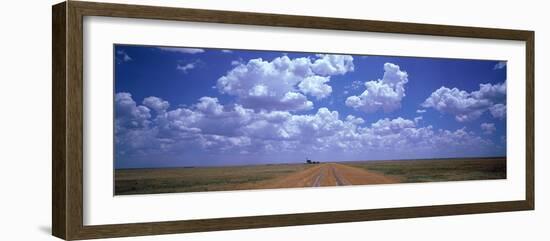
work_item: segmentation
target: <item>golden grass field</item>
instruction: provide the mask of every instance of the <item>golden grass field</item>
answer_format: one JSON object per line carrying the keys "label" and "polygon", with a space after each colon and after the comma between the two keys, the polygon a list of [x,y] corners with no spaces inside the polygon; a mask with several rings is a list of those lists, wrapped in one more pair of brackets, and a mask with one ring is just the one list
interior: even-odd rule
{"label": "golden grass field", "polygon": [[115,195],[215,191],[308,187],[356,185],[403,183],[454,181],[473,180],[506,179],[506,157],[490,158],[448,159],[377,161],[362,161],[313,164],[283,164],[223,167],[164,168],[154,169],[115,169]]}

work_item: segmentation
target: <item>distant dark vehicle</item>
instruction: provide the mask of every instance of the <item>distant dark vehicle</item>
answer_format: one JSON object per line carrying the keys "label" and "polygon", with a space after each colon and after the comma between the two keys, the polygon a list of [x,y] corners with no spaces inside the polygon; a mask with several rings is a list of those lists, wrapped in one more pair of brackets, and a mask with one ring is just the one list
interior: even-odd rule
{"label": "distant dark vehicle", "polygon": [[318,164],[321,163],[317,161],[313,161],[309,159],[306,159],[306,164]]}

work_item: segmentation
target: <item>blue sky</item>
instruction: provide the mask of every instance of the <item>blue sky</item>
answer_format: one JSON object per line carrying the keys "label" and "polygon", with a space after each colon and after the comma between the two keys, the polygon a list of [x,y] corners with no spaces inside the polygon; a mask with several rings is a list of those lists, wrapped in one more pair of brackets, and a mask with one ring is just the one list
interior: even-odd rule
{"label": "blue sky", "polygon": [[128,168],[183,166],[209,166],[301,162],[308,158],[321,161],[333,161],[488,156],[506,156],[506,62],[500,61],[305,53],[265,51],[114,45],[115,73],[115,168]]}

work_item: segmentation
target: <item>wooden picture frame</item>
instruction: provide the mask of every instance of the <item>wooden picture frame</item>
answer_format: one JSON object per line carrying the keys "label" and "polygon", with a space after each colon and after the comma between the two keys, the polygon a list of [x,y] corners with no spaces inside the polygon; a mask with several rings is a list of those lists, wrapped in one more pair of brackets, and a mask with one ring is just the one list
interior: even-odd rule
{"label": "wooden picture frame", "polygon": [[[69,1],[53,5],[52,23],[53,27],[52,56],[52,101],[53,107],[52,138],[52,231],[54,236],[68,240],[166,234],[223,230],[274,227],[408,218],[528,210],[534,210],[534,38],[534,31],[451,26],[363,20],[235,12],[117,4]],[[526,45],[525,53],[526,69],[526,112],[525,199],[521,200],[481,203],[407,207],[308,213],[209,219],[141,223],[100,225],[90,226],[83,224],[83,87],[83,16],[102,16],[122,18],[137,18],[182,21],[271,26],[407,34],[524,41]]]}

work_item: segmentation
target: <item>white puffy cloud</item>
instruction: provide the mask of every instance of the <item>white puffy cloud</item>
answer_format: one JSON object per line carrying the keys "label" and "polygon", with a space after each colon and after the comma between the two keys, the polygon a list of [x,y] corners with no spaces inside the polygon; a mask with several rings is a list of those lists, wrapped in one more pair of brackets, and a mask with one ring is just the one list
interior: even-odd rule
{"label": "white puffy cloud", "polygon": [[[286,92],[283,97],[283,98],[279,100],[277,104],[274,109],[293,110],[295,109],[300,110],[309,110],[313,108],[313,104],[312,102],[307,100],[307,99],[303,94],[295,92]],[[252,108],[255,105],[251,105]],[[254,107],[258,108],[258,105]]]}
{"label": "white puffy cloud", "polygon": [[446,87],[441,87],[432,93],[421,105],[423,108],[433,108],[443,113],[453,114],[456,120],[460,122],[472,121],[480,117],[486,110],[494,109],[494,114],[492,115],[496,117],[502,114],[503,108],[505,111],[506,91],[506,82],[493,85],[491,84],[480,84],[480,89],[472,92],[468,92],[455,88],[450,89]]}
{"label": "white puffy cloud", "polygon": [[217,98],[207,97],[201,97],[199,100],[200,102],[196,104],[197,109],[203,113],[213,115],[220,115],[223,111],[223,106],[218,103],[218,99]]}
{"label": "white puffy cloud", "polygon": [[132,98],[131,93],[122,92],[115,95],[115,109],[117,117],[115,121],[115,129],[120,131],[128,129],[134,129],[147,127],[149,124],[151,116],[150,111],[146,106],[138,105],[136,103]]}
{"label": "white puffy cloud", "polygon": [[298,86],[300,90],[301,91],[306,94],[316,97],[317,99],[321,99],[326,97],[330,95],[332,91],[332,87],[324,83],[326,83],[330,81],[330,77],[316,76],[310,76],[302,80]]}
{"label": "white puffy cloud", "polygon": [[378,158],[390,158],[394,155],[401,157],[412,158],[419,157],[426,155],[434,157],[439,155],[448,156],[463,156],[467,153],[473,155],[479,155],[490,150],[494,150],[494,144],[489,140],[484,139],[478,136],[472,131],[467,131],[465,127],[454,131],[441,129],[435,130],[431,125],[420,127],[418,121],[415,121],[399,117],[394,119],[382,119],[374,123],[368,128],[359,128],[357,132],[361,145],[358,146],[365,150],[367,154],[378,156]]}
{"label": "white puffy cloud", "polygon": [[506,97],[506,83],[504,82],[502,83],[498,83],[493,85],[488,83],[489,84],[480,84],[480,89],[471,93],[472,97],[476,98],[477,99],[487,99],[496,102],[504,101]]}
{"label": "white puffy cloud", "polygon": [[364,85],[366,89],[363,93],[358,96],[350,96],[346,99],[345,104],[350,107],[368,113],[375,112],[381,109],[385,112],[391,112],[401,107],[401,101],[404,96],[405,98],[405,85],[408,81],[408,74],[404,71],[400,70],[399,66],[391,63],[384,63],[384,74],[382,79],[369,81],[365,82]]}
{"label": "white puffy cloud", "polygon": [[[220,135],[200,135],[198,141],[199,146],[205,150],[215,152],[225,152],[233,150],[237,148],[245,148],[251,145],[251,139],[245,136],[231,137]],[[248,152],[244,150],[239,153],[245,153]]]}
{"label": "white puffy cloud", "polygon": [[482,128],[483,133],[489,135],[496,131],[496,128],[494,123],[482,123],[480,126],[481,130]]}
{"label": "white puffy cloud", "polygon": [[169,107],[169,102],[165,101],[160,98],[152,96],[148,97],[147,97],[143,100],[142,104],[150,109],[151,109],[159,113],[166,111]]}
{"label": "white puffy cloud", "polygon": [[307,99],[306,94],[321,99],[330,95],[332,91],[332,87],[328,84],[331,75],[341,75],[353,70],[353,59],[351,56],[339,55],[317,55],[318,58],[313,60],[309,58],[299,58],[291,59],[287,56],[278,57],[271,61],[267,61],[260,58],[250,60],[246,63],[234,62],[235,67],[226,74],[218,79],[216,87],[221,93],[236,96],[238,102],[247,108],[251,108],[255,110],[276,110],[293,111],[308,110],[313,107],[313,103]]}
{"label": "white puffy cloud", "polygon": [[[243,134],[260,139],[260,141],[265,140],[273,141],[273,140],[294,142],[298,143],[311,142],[318,138],[332,135],[343,126],[344,122],[339,119],[338,111],[330,111],[326,108],[320,108],[315,115],[293,115],[287,112],[275,112],[278,118],[270,118],[274,115],[266,112],[255,116],[253,120],[247,125],[243,127]],[[284,144],[278,143],[283,146]],[[277,143],[271,143],[272,145]]]}
{"label": "white puffy cloud", "polygon": [[160,149],[160,147],[156,139],[156,135],[155,131],[151,129],[152,124],[150,110],[147,106],[139,105],[132,99],[131,93],[121,92],[115,95],[115,137],[115,146],[116,144],[118,154],[126,154],[145,153],[150,154]]}
{"label": "white puffy cloud", "polygon": [[465,128],[461,128],[454,131],[446,130],[438,130],[437,133],[431,141],[436,145],[434,146],[440,150],[452,151],[448,149],[456,148],[455,150],[457,154],[456,156],[473,155],[480,155],[475,153],[485,148],[490,147],[489,150],[495,148],[494,144],[491,140],[482,138],[482,137],[476,135],[474,131],[469,131]]}
{"label": "white puffy cloud", "polygon": [[[224,76],[218,79],[217,86],[218,90],[222,93],[237,96],[239,100],[244,106],[254,108],[278,109],[287,110],[283,108],[286,107],[290,110],[300,110],[307,106],[307,98],[295,92],[295,86],[311,72],[307,66],[308,59],[304,58],[291,60],[286,55],[275,59],[270,62],[259,59],[252,59],[246,64],[240,64],[230,71]],[[288,105],[289,102],[296,105]],[[294,93],[288,95],[286,93]]]}
{"label": "white puffy cloud", "polygon": [[489,106],[489,110],[491,114],[493,117],[501,119],[506,118],[506,105],[502,104],[496,104],[490,107]]}
{"label": "white puffy cloud", "polygon": [[400,132],[402,129],[415,127],[415,122],[407,119],[404,119],[400,117],[399,117],[395,119],[391,119],[391,120],[387,118],[379,120],[371,125],[372,128],[375,133],[380,134],[386,134]]}
{"label": "white puffy cloud", "polygon": [[[444,155],[462,155],[466,153],[480,155],[494,150],[493,143],[464,128],[455,130],[436,130],[431,126],[419,126],[419,117],[412,120],[399,117],[392,119],[385,118],[366,125],[364,119],[352,115],[342,116],[336,111],[321,107],[313,114],[295,114],[289,111],[273,110],[262,110],[256,111],[238,104],[224,105],[216,98],[206,96],[199,99],[195,104],[170,110],[168,102],[156,97],[148,97],[142,101],[143,106],[137,105],[129,93],[117,93],[116,98],[116,124],[125,128],[117,128],[116,135],[117,155],[161,155],[157,153],[201,153],[205,155],[213,155],[220,153],[219,158],[227,157],[236,158],[240,155],[254,154],[277,155],[284,153],[294,154],[315,153],[329,157],[338,153],[354,158],[361,157],[370,159],[399,157],[404,155],[411,158]],[[155,110],[156,115],[152,116],[148,108]]]}
{"label": "white puffy cloud", "polygon": [[187,54],[194,54],[206,52],[205,51],[204,49],[196,48],[175,47],[174,47],[159,47],[157,48],[163,51],[180,53]]}
{"label": "white puffy cloud", "polygon": [[485,109],[489,107],[491,103],[486,100],[479,100],[472,97],[470,93],[460,90],[456,88],[450,89],[446,87],[442,87],[432,93],[430,97],[423,102],[422,106],[425,108],[433,108],[441,112],[453,114],[455,115],[456,120],[461,122],[476,119],[482,114]]}
{"label": "white puffy cloud", "polygon": [[347,115],[345,121],[356,125],[360,125],[364,123],[365,123],[364,119],[359,117],[356,117],[352,115]]}
{"label": "white puffy cloud", "polygon": [[353,57],[349,55],[322,54],[317,55],[318,58],[311,65],[313,72],[319,75],[325,76],[332,75],[341,75],[345,74],[354,70]]}

